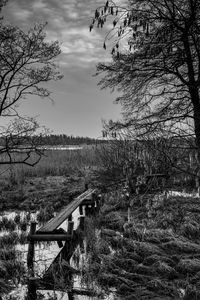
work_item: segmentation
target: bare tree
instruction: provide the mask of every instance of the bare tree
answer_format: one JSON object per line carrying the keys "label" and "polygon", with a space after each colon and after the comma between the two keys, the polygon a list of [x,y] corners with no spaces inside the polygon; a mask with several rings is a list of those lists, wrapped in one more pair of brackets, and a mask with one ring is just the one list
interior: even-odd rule
{"label": "bare tree", "polygon": [[131,129],[136,135],[155,134],[168,134],[180,136],[182,130],[188,130],[187,135],[194,135],[198,152],[198,158],[200,162],[200,97],[199,93],[200,79],[200,0],[192,0],[177,1],[169,0],[131,0],[123,7],[118,6],[112,1],[107,1],[105,5],[97,9],[91,23],[90,30],[95,26],[103,27],[110,16],[112,17],[113,28],[106,36],[104,44],[105,50],[110,39],[112,43],[112,61],[106,64],[100,63],[97,67],[97,74],[102,73],[104,76],[100,82],[102,88],[116,89],[122,94],[115,100],[122,105],[124,120],[116,126]]}
{"label": "bare tree", "polygon": [[[38,133],[39,126],[34,118],[21,116],[20,111],[20,103],[22,99],[26,99],[30,96],[38,96],[44,98],[50,97],[50,91],[45,87],[47,82],[54,80],[58,80],[62,78],[54,61],[60,53],[60,48],[58,42],[45,42],[46,35],[44,31],[45,24],[36,25],[26,33],[19,28],[8,25],[0,24],[0,115],[2,122],[0,140],[0,164],[15,164],[22,163],[32,165],[38,162],[42,154],[42,150],[39,146],[40,140]],[[4,119],[10,121],[9,125],[5,125]]]}

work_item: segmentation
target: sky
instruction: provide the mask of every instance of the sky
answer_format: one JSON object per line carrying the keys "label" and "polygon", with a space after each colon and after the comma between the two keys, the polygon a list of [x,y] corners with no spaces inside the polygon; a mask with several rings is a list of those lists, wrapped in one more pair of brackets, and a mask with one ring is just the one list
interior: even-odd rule
{"label": "sky", "polygon": [[89,33],[89,24],[96,8],[104,4],[105,0],[9,0],[7,4],[3,9],[2,13],[4,17],[4,21],[20,27],[26,31],[37,22],[41,23],[48,22],[46,28],[47,40],[52,41],[57,40],[60,42],[62,53],[59,57],[59,68],[64,77],[61,81],[52,82],[47,85],[52,94],[53,102],[45,99],[29,99],[21,105],[21,111],[25,114],[31,116],[37,116],[37,120],[56,134],[67,134],[77,136],[101,137],[102,125],[102,119],[107,120],[111,119],[116,120],[120,118],[120,106],[113,103],[117,96],[116,92],[111,94],[109,90],[101,90],[97,84],[100,78],[93,76],[96,71],[96,63],[110,60],[110,52],[103,49],[104,36],[109,27],[105,28],[104,31],[96,29]]}

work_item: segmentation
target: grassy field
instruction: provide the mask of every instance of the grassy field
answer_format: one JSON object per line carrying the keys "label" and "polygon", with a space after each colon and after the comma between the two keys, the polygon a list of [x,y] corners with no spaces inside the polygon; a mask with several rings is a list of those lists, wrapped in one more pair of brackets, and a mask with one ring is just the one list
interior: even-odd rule
{"label": "grassy field", "polygon": [[[99,165],[98,157],[96,153],[96,146],[86,146],[82,149],[76,150],[46,150],[43,156],[37,165],[33,167],[25,165],[14,165],[8,166],[0,165],[0,177],[5,179],[9,179],[14,182],[15,181],[18,183],[24,182],[27,177],[34,177],[55,176],[59,176],[80,175],[84,175],[85,171],[89,168]],[[16,154],[19,156],[21,154]]]}
{"label": "grassy field", "polygon": [[14,165],[8,166],[0,165],[0,183],[1,187],[0,200],[0,207],[1,211],[14,209],[30,211],[43,209],[46,207],[47,203],[51,210],[59,210],[62,206],[67,204],[75,196],[83,191],[85,183],[90,182],[90,177],[93,169],[97,169],[100,163],[98,157],[96,146],[89,145],[77,150],[47,150],[37,165],[33,167],[25,165]]}

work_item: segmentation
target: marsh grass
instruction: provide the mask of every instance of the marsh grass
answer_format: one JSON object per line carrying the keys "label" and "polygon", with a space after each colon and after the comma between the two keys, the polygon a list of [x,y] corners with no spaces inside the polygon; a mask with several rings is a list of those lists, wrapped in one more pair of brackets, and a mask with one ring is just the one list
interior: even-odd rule
{"label": "marsh grass", "polygon": [[9,232],[4,234],[4,235],[0,237],[0,249],[4,249],[6,246],[9,249],[13,247],[18,244],[23,244],[27,243],[27,236],[29,234],[25,231],[21,231],[17,232],[13,232],[9,233]]}
{"label": "marsh grass", "polygon": [[23,245],[27,243],[27,232],[22,232],[24,231],[20,232],[18,235],[19,243],[21,245]]}
{"label": "marsh grass", "polygon": [[[25,278],[26,270],[24,263],[21,260],[21,252],[16,249],[16,245],[20,244],[21,245],[27,243],[27,233],[19,231],[20,221],[19,215],[16,216],[15,221],[4,216],[1,220],[1,229],[6,230],[5,234],[0,237],[0,299],[3,294],[7,294],[16,286],[21,282],[23,283]],[[14,231],[12,230],[18,228],[18,231]],[[16,220],[19,224],[16,224]]]}
{"label": "marsh grass", "polygon": [[44,223],[51,219],[53,216],[54,218],[54,210],[53,206],[48,206],[44,208],[40,208],[40,209],[37,215],[37,220],[38,222],[43,224]]}
{"label": "marsh grass", "polygon": [[16,250],[14,248],[10,248],[4,247],[0,249],[0,260],[6,260],[4,261],[12,260],[16,259]]}
{"label": "marsh grass", "polygon": [[20,260],[19,251],[16,250],[13,245],[9,245],[9,248],[7,243],[1,239],[0,258],[0,297],[4,292],[5,294],[9,292],[18,284],[22,281],[24,280],[25,272],[25,268],[24,264]]}
{"label": "marsh grass", "polygon": [[26,232],[27,231],[27,227],[28,225],[26,221],[22,221],[21,223],[20,221],[19,228],[22,232]]}
{"label": "marsh grass", "polygon": [[[32,167],[20,165],[12,166],[8,168],[0,164],[0,171],[5,179],[9,179],[11,186],[17,185],[23,185],[25,182],[27,177],[34,177],[57,176],[69,176],[75,174],[83,175],[85,168],[90,168],[96,166],[100,163],[96,149],[96,146],[89,146],[79,150],[47,150],[44,155],[36,166]],[[19,152],[15,157],[20,156]]]}
{"label": "marsh grass", "polygon": [[7,233],[4,235],[0,237],[0,245],[1,249],[3,247],[11,247],[15,245],[19,242],[19,234],[17,232],[13,232],[11,233]]}
{"label": "marsh grass", "polygon": [[[0,295],[9,293],[12,289],[12,285],[5,281],[4,278],[0,278]],[[2,267],[2,263],[0,260],[0,271],[2,274],[2,269],[3,267],[3,271],[5,268],[4,266]]]}
{"label": "marsh grass", "polygon": [[16,230],[17,225],[14,220],[8,218],[4,216],[0,221],[0,230],[6,230],[4,231],[14,232],[12,231]]}
{"label": "marsh grass", "polygon": [[26,212],[26,213],[22,215],[18,214],[16,214],[13,218],[9,218],[5,216],[3,216],[0,220],[0,231],[6,231],[12,233],[12,232],[17,230],[26,231],[28,226],[29,226],[30,222],[31,216],[30,212]]}

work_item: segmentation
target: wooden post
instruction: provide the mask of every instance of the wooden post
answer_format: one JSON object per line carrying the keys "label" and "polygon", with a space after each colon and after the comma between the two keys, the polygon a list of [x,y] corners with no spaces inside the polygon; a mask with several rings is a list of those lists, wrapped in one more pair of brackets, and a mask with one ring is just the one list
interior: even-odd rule
{"label": "wooden post", "polygon": [[79,208],[79,214],[82,215],[83,215],[83,205],[80,205]]}
{"label": "wooden post", "polygon": [[94,210],[94,204],[89,204],[91,205],[86,205],[85,210],[85,215],[87,216],[91,216]]}
{"label": "wooden post", "polygon": [[72,291],[68,291],[68,300],[74,300],[75,298],[74,297],[74,293]]}
{"label": "wooden post", "polygon": [[[30,275],[33,276],[34,274],[33,264],[34,256],[34,241],[32,240],[30,240],[28,250],[27,261],[27,265],[29,272],[30,270]],[[31,222],[30,231],[30,236],[34,234],[36,230],[36,224],[38,223],[34,222]]]}
{"label": "wooden post", "polygon": [[84,231],[84,224],[85,216],[80,216],[79,219],[79,226],[82,231]]}
{"label": "wooden post", "polygon": [[129,224],[131,220],[130,213],[130,206],[128,206],[128,222]]}
{"label": "wooden post", "polygon": [[96,200],[96,204],[97,208],[96,206],[97,214],[99,212],[100,208],[103,204],[102,202],[103,202],[102,196],[100,193],[98,196],[97,194]]}
{"label": "wooden post", "polygon": [[99,209],[98,204],[98,198],[96,194],[94,192],[92,195],[92,202],[93,200],[92,207],[92,213],[94,214],[98,213],[98,207]]}
{"label": "wooden post", "polygon": [[95,203],[94,201],[91,205],[91,215],[95,214]]}
{"label": "wooden post", "polygon": [[164,177],[162,177],[161,182],[161,191],[162,193],[165,189],[166,183],[166,178]]}
{"label": "wooden post", "polygon": [[72,221],[68,221],[68,230],[67,231],[69,235],[73,235],[74,222]]}
{"label": "wooden post", "polygon": [[37,294],[36,285],[35,278],[29,278],[28,281],[28,289],[27,296],[27,300],[36,300],[37,298]]}
{"label": "wooden post", "polygon": [[98,196],[96,196],[96,202],[95,200],[96,205],[96,209],[97,213],[99,212],[100,208],[100,202],[101,198]]}
{"label": "wooden post", "polygon": [[[85,228],[85,216],[80,216],[79,219],[79,227],[82,232],[84,232]],[[85,253],[84,244],[83,240],[81,239],[79,244],[80,246],[80,251],[81,253]]]}
{"label": "wooden post", "polygon": [[[34,240],[30,240],[28,250],[27,258],[28,276],[28,289],[27,300],[36,300],[37,296],[36,290],[36,286],[34,278]],[[30,228],[30,235],[32,235],[35,233],[36,229],[36,222],[32,222]]]}
{"label": "wooden post", "polygon": [[90,209],[88,205],[85,205],[85,215],[88,216],[89,215],[89,211]]}

